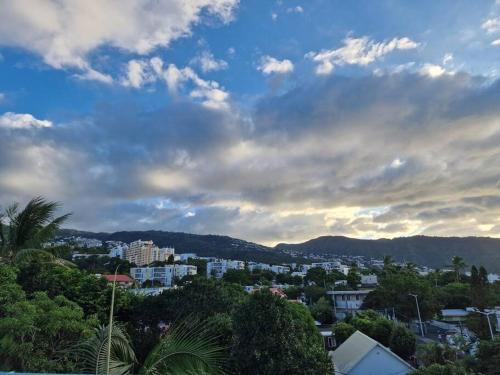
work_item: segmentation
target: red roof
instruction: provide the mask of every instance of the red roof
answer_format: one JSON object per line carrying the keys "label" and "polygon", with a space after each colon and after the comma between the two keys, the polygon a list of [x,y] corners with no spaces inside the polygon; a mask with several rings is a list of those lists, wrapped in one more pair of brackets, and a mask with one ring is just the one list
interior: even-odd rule
{"label": "red roof", "polygon": [[[116,282],[120,283],[121,282],[133,282],[133,279],[127,275],[123,275],[119,274],[117,275],[116,276]],[[104,275],[104,278],[109,282],[113,282],[115,279],[115,275]]]}
{"label": "red roof", "polygon": [[286,297],[286,295],[282,289],[278,288],[270,288],[270,292],[274,295],[284,298]]}

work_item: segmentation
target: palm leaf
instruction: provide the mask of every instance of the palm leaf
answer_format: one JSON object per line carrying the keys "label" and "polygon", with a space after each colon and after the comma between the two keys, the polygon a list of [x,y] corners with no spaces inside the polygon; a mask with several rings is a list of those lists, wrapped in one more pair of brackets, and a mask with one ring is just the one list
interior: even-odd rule
{"label": "palm leaf", "polygon": [[50,263],[61,266],[69,268],[70,267],[75,267],[75,264],[67,260],[60,258],[49,252],[45,250],[37,249],[22,249],[17,252],[14,257],[14,263],[20,264],[21,263],[28,263],[34,260],[45,260],[45,263]]}
{"label": "palm leaf", "polygon": [[[86,373],[101,374],[106,374],[108,358],[107,352],[108,350],[108,342],[109,326],[101,326],[95,329],[94,335],[79,345],[76,349],[76,353],[81,371]],[[130,339],[123,329],[118,325],[113,324],[111,331],[111,348],[109,360],[109,374],[114,375],[122,375],[131,373],[134,365],[137,362],[135,354],[130,344]]]}
{"label": "palm leaf", "polygon": [[223,365],[224,353],[224,349],[216,344],[217,337],[211,336],[204,327],[203,325],[197,322],[189,324],[187,318],[183,323],[177,324],[167,332],[165,336],[147,357],[141,372],[146,375],[195,374],[224,374]]}

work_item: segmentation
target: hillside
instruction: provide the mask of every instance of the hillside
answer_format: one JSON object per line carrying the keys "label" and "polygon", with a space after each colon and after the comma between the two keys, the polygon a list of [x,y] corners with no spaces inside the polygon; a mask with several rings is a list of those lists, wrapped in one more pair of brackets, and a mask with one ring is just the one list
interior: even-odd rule
{"label": "hillside", "polygon": [[279,251],[297,251],[307,254],[313,253],[318,254],[359,255],[369,257],[381,258],[385,255],[390,255],[399,261],[407,261],[434,267],[442,267],[450,264],[450,259],[455,255],[463,257],[468,264],[484,265],[489,272],[500,272],[500,239],[485,237],[434,237],[422,236],[404,237],[392,239],[364,240],[338,236],[324,236],[297,244],[279,244],[274,248]]}
{"label": "hillside", "polygon": [[138,239],[147,240],[151,240],[160,247],[165,247],[170,246],[175,248],[177,253],[194,252],[201,256],[214,256],[242,260],[251,260],[272,263],[279,263],[296,261],[296,259],[288,255],[268,247],[227,236],[215,235],[201,235],[178,232],[156,231],[124,231],[112,233],[101,233],[86,232],[68,229],[64,229],[59,232],[59,236],[78,236],[99,239],[103,241],[110,240],[121,241],[129,243]]}

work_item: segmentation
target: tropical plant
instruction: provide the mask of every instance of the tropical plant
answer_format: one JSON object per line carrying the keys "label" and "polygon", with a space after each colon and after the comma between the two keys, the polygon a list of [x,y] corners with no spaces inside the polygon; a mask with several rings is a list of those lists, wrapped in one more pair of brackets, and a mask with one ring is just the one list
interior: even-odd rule
{"label": "tropical plant", "polygon": [[452,259],[452,266],[456,276],[456,282],[459,282],[460,280],[460,276],[461,272],[466,266],[466,264],[463,258],[459,256],[454,256]]}
{"label": "tropical plant", "polygon": [[[224,348],[217,345],[217,337],[210,335],[208,329],[196,320],[188,317],[182,322],[168,328],[162,340],[148,355],[139,373],[148,375],[199,374],[223,374],[223,360]],[[115,271],[115,279],[113,283],[109,319],[109,324],[96,329],[93,336],[83,342],[76,348],[75,352],[81,365],[81,370],[97,374],[116,375],[132,374],[137,363],[136,355],[132,347],[128,336],[122,328],[114,322],[114,311],[117,267]]]}
{"label": "tropical plant", "polygon": [[[65,214],[61,216],[55,217],[55,212],[59,207],[59,203],[48,201],[42,197],[35,197],[28,202],[24,209],[20,210],[18,203],[14,203],[5,209],[4,213],[0,213],[0,256],[10,262],[19,262],[23,260],[29,260],[35,252],[43,252],[48,260],[64,264],[68,264],[48,252],[40,249],[42,244],[53,238],[57,231],[70,214]],[[7,223],[3,223],[6,218]]]}

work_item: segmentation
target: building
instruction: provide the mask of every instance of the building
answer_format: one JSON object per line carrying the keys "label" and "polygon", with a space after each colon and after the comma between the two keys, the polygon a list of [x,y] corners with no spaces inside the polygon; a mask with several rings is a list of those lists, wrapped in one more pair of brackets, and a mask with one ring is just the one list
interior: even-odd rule
{"label": "building", "polygon": [[286,266],[278,265],[273,265],[262,263],[248,262],[247,267],[251,273],[255,270],[266,270],[271,271],[275,273],[281,274],[282,273],[289,273],[290,271],[290,267]]}
{"label": "building", "polygon": [[217,278],[221,278],[229,269],[234,269],[241,270],[245,269],[245,264],[243,261],[229,260],[221,259],[223,260],[219,260],[212,262],[207,262],[207,277],[213,276]]}
{"label": "building", "polygon": [[333,361],[335,374],[352,375],[384,375],[393,374],[404,375],[412,372],[415,369],[388,348],[363,333],[356,331],[330,355]]}
{"label": "building", "polygon": [[345,291],[347,290],[337,291],[328,291],[327,294],[331,295],[335,306],[336,310],[340,312],[355,312],[361,308],[363,302],[366,297],[372,290],[370,289],[365,289],[363,290],[353,290]]}
{"label": "building", "polygon": [[169,258],[166,256],[167,252],[166,250],[171,248],[163,248],[161,249],[154,245],[153,241],[145,241],[139,240],[131,243],[125,253],[125,259],[132,263],[136,264],[137,266],[141,266],[148,265],[156,261],[165,261]]}
{"label": "building", "polygon": [[369,275],[361,275],[361,284],[364,286],[377,286],[378,284],[378,279],[377,275],[371,274]]}
{"label": "building", "polygon": [[130,272],[133,278],[141,285],[146,281],[151,281],[151,283],[156,283],[166,287],[171,287],[174,283],[174,279],[197,274],[197,267],[190,265],[167,265],[160,267],[135,267],[130,269]]}
{"label": "building", "polygon": [[126,251],[128,250],[128,245],[124,244],[118,244],[120,245],[116,245],[109,250],[108,256],[112,258],[115,257],[122,259],[124,259]]}
{"label": "building", "polygon": [[325,270],[326,272],[330,272],[335,270],[339,270],[339,269],[341,266],[340,262],[336,261],[332,261],[334,262],[320,262],[312,263],[311,266],[313,268],[321,268]]}
{"label": "building", "polygon": [[188,260],[190,258],[196,259],[198,258],[196,253],[180,253],[182,254],[178,254],[174,256],[175,261],[180,261],[184,262]]}
{"label": "building", "polygon": [[133,286],[134,282],[134,280],[130,277],[127,275],[123,275],[120,274],[116,275],[103,275],[103,276],[106,280],[109,283],[113,283],[116,279],[116,284],[121,287],[126,288]]}

